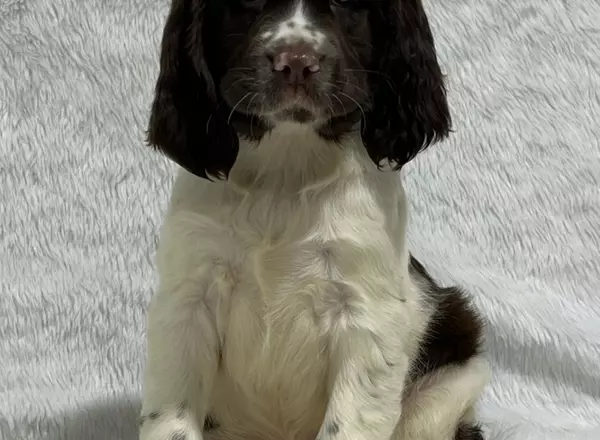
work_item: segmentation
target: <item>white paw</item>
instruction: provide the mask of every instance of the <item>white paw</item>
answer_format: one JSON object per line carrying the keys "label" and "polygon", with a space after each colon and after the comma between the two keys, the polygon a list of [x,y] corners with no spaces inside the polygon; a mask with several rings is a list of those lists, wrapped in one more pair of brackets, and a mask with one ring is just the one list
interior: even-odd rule
{"label": "white paw", "polygon": [[201,430],[191,414],[183,404],[177,408],[155,411],[142,415],[140,421],[140,440],[202,440]]}

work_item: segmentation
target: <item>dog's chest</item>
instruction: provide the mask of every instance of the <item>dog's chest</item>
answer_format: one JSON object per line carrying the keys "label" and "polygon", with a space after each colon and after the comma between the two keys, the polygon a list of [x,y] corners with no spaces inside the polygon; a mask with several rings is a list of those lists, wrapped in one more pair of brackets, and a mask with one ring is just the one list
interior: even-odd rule
{"label": "dog's chest", "polygon": [[[223,345],[221,374],[218,383],[222,393],[230,393],[233,388],[240,391],[234,400],[220,403],[221,412],[240,414],[248,404],[262,409],[251,414],[270,414],[270,421],[278,420],[280,426],[317,427],[325,409],[331,332],[351,318],[351,310],[370,300],[358,289],[353,289],[347,281],[368,275],[369,264],[357,264],[370,239],[377,241],[384,233],[383,228],[373,229],[373,220],[348,206],[359,201],[347,194],[336,195],[310,203],[300,199],[275,201],[268,197],[240,202],[227,224],[233,243],[227,265],[231,278],[230,292],[221,292],[228,302],[219,308],[220,333]],[[364,195],[363,203],[373,203]],[[382,251],[379,260],[384,261],[386,257]]]}

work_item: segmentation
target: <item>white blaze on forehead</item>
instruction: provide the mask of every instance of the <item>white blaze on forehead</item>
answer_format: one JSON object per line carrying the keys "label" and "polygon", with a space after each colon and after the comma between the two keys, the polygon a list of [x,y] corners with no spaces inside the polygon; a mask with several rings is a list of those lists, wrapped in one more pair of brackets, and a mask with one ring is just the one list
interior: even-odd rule
{"label": "white blaze on forehead", "polygon": [[313,44],[317,50],[324,42],[325,36],[322,31],[316,28],[315,24],[307,17],[304,6],[301,0],[294,5],[291,12],[280,21],[273,26],[273,29],[263,33],[262,37],[267,40],[269,44],[291,44],[297,42],[304,42]]}

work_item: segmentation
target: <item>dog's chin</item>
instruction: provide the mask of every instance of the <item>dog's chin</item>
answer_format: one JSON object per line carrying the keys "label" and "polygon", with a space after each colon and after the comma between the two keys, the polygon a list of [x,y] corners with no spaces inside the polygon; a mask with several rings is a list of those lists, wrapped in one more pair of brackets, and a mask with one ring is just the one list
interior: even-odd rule
{"label": "dog's chin", "polygon": [[286,123],[307,124],[317,124],[329,118],[328,109],[320,105],[316,99],[304,94],[290,94],[272,105],[271,109],[265,112],[262,116],[274,124]]}
{"label": "dog's chin", "polygon": [[333,113],[331,107],[321,108],[308,100],[300,102],[296,100],[295,102],[283,102],[277,107],[267,110],[262,108],[260,112],[251,109],[235,110],[231,113],[230,121],[239,135],[246,139],[258,141],[268,132],[279,125],[288,124],[311,127],[325,139],[337,140],[346,133],[355,130],[360,121],[361,109],[355,106],[346,106],[343,111]]}
{"label": "dog's chin", "polygon": [[274,114],[272,117],[276,122],[291,122],[301,124],[307,124],[314,123],[318,116],[314,112],[309,109],[303,107],[297,106],[288,108],[284,109]]}

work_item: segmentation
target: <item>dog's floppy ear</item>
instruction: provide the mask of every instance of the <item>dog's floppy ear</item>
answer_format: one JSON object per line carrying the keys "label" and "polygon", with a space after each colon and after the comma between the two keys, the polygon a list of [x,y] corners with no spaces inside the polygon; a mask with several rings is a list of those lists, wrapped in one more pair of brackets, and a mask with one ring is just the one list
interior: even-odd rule
{"label": "dog's floppy ear", "polygon": [[216,177],[225,178],[236,160],[238,149],[238,138],[233,128],[229,126],[223,112],[220,93],[207,64],[203,44],[203,35],[207,32],[203,25],[203,18],[208,0],[172,0],[171,8],[165,25],[162,41],[160,59],[160,71],[156,86],[154,100],[152,105],[148,131],[148,143],[161,151],[184,168],[200,177]]}
{"label": "dog's floppy ear", "polygon": [[373,99],[371,110],[367,114],[363,129],[363,141],[372,160],[377,164],[385,165],[386,160],[397,170],[408,162],[422,150],[447,136],[451,128],[451,123],[443,77],[437,59],[433,38],[425,11],[420,0],[391,0],[373,18],[371,23],[374,53],[372,71],[370,77]]}

